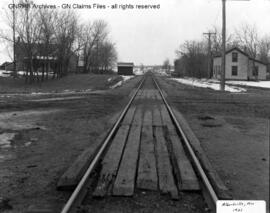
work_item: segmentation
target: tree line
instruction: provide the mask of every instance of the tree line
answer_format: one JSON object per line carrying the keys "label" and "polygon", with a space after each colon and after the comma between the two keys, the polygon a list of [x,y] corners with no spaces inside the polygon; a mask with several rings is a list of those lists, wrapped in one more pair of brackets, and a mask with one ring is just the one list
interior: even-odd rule
{"label": "tree line", "polygon": [[[213,71],[211,65],[210,75],[208,69],[208,42],[205,38],[200,40],[187,40],[182,43],[176,51],[177,57],[175,61],[175,67],[176,75],[181,77],[186,76],[200,78],[207,78],[212,77]],[[228,35],[226,39],[226,49],[237,47],[246,53],[252,58],[260,60],[266,64],[270,64],[270,35],[260,36],[257,29],[256,25],[243,24],[234,31],[234,32]],[[221,55],[222,47],[222,36],[221,32],[217,27],[213,27],[210,31],[215,34],[211,38],[211,46],[210,50],[211,64],[212,65],[213,56]],[[269,71],[269,65],[268,67],[268,73]]]}
{"label": "tree line", "polygon": [[[32,1],[24,0],[19,4],[26,4],[23,8],[6,11],[5,16],[6,21],[9,31],[0,33],[0,38],[14,47],[16,55],[22,54],[25,68],[25,81],[31,83],[35,81],[43,81],[49,78],[49,72],[53,73],[52,78],[60,78],[67,75],[70,71],[74,72],[91,73],[89,72],[100,73],[111,70],[117,59],[117,54],[115,44],[110,40],[109,35],[108,24],[103,20],[96,20],[83,23],[79,23],[79,17],[74,10],[40,9],[31,7]],[[14,40],[11,33],[14,28],[16,40]],[[78,62],[80,62],[80,70],[77,69]],[[15,58],[16,66],[19,59]],[[39,73],[42,73],[40,77]]]}

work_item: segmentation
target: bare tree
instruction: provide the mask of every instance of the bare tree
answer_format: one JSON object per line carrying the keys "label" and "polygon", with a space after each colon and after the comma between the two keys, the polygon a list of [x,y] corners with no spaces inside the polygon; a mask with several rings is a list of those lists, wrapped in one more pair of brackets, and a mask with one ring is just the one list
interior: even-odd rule
{"label": "bare tree", "polygon": [[55,72],[54,75],[58,78],[65,76],[68,72],[69,62],[71,57],[75,57],[75,53],[73,52],[78,28],[78,19],[76,15],[73,11],[68,10],[66,11],[62,11],[58,13],[57,12],[56,21],[55,31],[56,45],[57,67]]}
{"label": "bare tree", "polygon": [[[43,81],[48,78],[50,69],[54,71],[53,78],[59,78],[67,75],[71,67],[77,69],[78,57],[83,58],[84,64],[84,72],[105,71],[112,68],[117,59],[117,55],[115,45],[109,40],[108,36],[109,32],[107,23],[102,20],[97,20],[84,24],[79,24],[78,17],[74,11],[70,10],[61,11],[57,10],[36,9],[29,5],[34,4],[28,0],[22,0],[21,4],[25,4],[25,7],[16,10],[16,35],[20,40],[13,42],[11,33],[6,33],[0,32],[0,37],[11,44],[14,43],[14,52],[20,56],[20,65],[26,66],[26,82],[32,83],[35,79]],[[13,25],[12,13],[7,11],[6,17],[9,28],[12,29]],[[39,71],[42,71],[41,79],[39,79]]]}
{"label": "bare tree", "polygon": [[[255,25],[243,24],[242,25],[237,31],[236,29],[236,38],[241,48],[251,57],[255,59],[257,58],[259,51],[259,38],[257,29]],[[256,61],[252,60],[252,71],[256,72],[255,67],[255,62]],[[256,78],[258,77],[258,73],[255,73]]]}
{"label": "bare tree", "polygon": [[270,35],[268,36],[266,36],[261,39],[260,40],[258,46],[259,57],[261,61],[263,61],[265,63],[269,63],[270,61],[269,62],[270,52]]}
{"label": "bare tree", "polygon": [[82,27],[82,39],[83,47],[81,52],[84,63],[84,67],[83,71],[84,73],[93,72],[99,73],[101,71],[103,72],[112,67],[115,62],[117,58],[117,55],[115,47],[113,43],[109,41],[108,36],[109,32],[108,30],[108,26],[106,22],[102,20],[96,20],[92,23],[88,23]]}
{"label": "bare tree", "polygon": [[255,25],[243,24],[242,25],[237,31],[236,29],[236,39],[239,43],[239,44],[244,50],[248,54],[253,58],[255,58],[257,57],[259,48],[258,49],[259,42],[259,38],[257,29]]}
{"label": "bare tree", "polygon": [[170,68],[170,62],[168,58],[164,60],[166,61],[163,62],[163,68],[167,74],[168,72],[169,74]]}
{"label": "bare tree", "polygon": [[208,75],[207,62],[207,45],[205,42],[192,40],[190,41],[186,41],[182,44],[180,46],[176,53],[179,57],[175,62],[176,67],[175,68],[176,73],[180,76],[187,76],[200,78],[209,76]]}
{"label": "bare tree", "polygon": [[25,0],[24,3],[26,5],[25,9],[18,10],[18,18],[17,22],[16,31],[19,37],[19,41],[17,42],[15,50],[19,53],[21,51],[23,52],[22,55],[26,54],[26,58],[23,59],[26,65],[26,82],[33,83],[34,81],[34,72],[36,71],[34,65],[34,59],[37,55],[37,50],[36,45],[39,41],[41,30],[37,20],[38,15],[38,11],[30,7],[30,5],[34,3],[27,0]]}
{"label": "bare tree", "polygon": [[39,24],[41,28],[40,42],[43,44],[41,49],[39,50],[41,54],[41,55],[45,57],[45,60],[42,65],[42,78],[41,80],[43,81],[45,77],[44,75],[46,72],[46,78],[48,81],[49,72],[51,69],[52,63],[51,65],[50,61],[54,61],[55,57],[54,56],[55,48],[53,48],[53,44],[55,44],[55,33],[54,35],[55,29],[55,22],[56,12],[53,10],[46,10],[44,9],[39,11]]}
{"label": "bare tree", "polygon": [[[214,40],[213,38],[211,50],[213,56],[214,55],[220,55],[222,50],[222,33],[220,29],[216,26],[213,26],[211,30],[211,32],[215,33]],[[228,49],[232,47],[238,46],[238,42],[234,39],[234,35],[229,33],[226,34],[228,34],[226,38],[226,48]]]}
{"label": "bare tree", "polygon": [[108,32],[107,28],[108,26],[106,22],[102,20],[96,20],[93,24],[93,31],[96,38],[96,43],[94,53],[95,54],[91,56],[95,59],[91,61],[94,61],[95,63],[93,64],[93,68],[95,72],[99,72],[100,67],[101,63],[100,58],[100,48],[107,37],[108,36]]}
{"label": "bare tree", "polygon": [[117,60],[117,53],[115,48],[115,44],[109,41],[104,41],[100,46],[100,52],[99,57],[100,65],[102,72],[110,70],[112,70],[112,69],[115,64]]}

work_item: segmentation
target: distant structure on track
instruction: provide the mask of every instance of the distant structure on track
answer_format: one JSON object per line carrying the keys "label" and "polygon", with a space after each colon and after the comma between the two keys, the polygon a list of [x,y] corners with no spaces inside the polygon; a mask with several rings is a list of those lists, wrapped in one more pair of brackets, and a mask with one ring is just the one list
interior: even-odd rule
{"label": "distant structure on track", "polygon": [[121,75],[134,75],[133,71],[134,63],[120,62],[118,64],[117,62],[118,74]]}

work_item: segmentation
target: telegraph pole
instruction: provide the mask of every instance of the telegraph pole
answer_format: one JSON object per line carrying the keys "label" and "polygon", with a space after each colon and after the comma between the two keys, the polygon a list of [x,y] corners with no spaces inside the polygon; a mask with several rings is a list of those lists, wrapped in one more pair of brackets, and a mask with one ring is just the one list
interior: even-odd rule
{"label": "telegraph pole", "polygon": [[207,35],[208,37],[208,77],[210,80],[211,76],[211,63],[212,65],[211,60],[211,37],[212,35],[216,35],[216,33],[210,32],[206,33],[203,33],[203,35]]}
{"label": "telegraph pole", "polygon": [[220,86],[220,90],[224,91],[225,87],[225,71],[226,67],[225,63],[226,49],[226,0],[222,0],[222,50],[221,67],[221,77]]}
{"label": "telegraph pole", "polygon": [[[225,87],[225,74],[226,66],[225,62],[226,50],[226,1],[228,0],[222,0],[222,53],[221,70],[221,77],[220,86],[220,90],[224,91]],[[248,0],[231,0],[234,1],[250,1]]]}
{"label": "telegraph pole", "polygon": [[15,9],[14,0],[13,1],[13,8],[12,12],[13,16],[13,23],[12,27],[13,31],[13,65],[14,63],[13,69],[14,67],[13,77],[16,78],[17,76],[16,60],[16,52],[15,54],[16,44],[15,29]]}

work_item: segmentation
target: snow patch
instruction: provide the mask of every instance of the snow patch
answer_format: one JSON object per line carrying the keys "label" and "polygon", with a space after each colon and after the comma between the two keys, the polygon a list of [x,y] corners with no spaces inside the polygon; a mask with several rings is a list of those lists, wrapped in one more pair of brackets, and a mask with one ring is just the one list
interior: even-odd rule
{"label": "snow patch", "polygon": [[10,71],[0,70],[0,77],[9,77],[11,72]]}
{"label": "snow patch", "polygon": [[[169,78],[172,80],[176,81],[180,83],[197,87],[213,89],[214,90],[220,90],[220,85],[219,81],[214,81],[211,79],[205,79],[187,78]],[[246,92],[246,89],[239,87],[226,85],[225,87],[225,91],[231,92],[234,93]]]}
{"label": "snow patch", "polygon": [[30,146],[32,143],[31,141],[27,142],[23,145],[26,147]]}
{"label": "snow patch", "polygon": [[253,87],[270,88],[270,81],[226,81],[227,84],[238,85],[248,86]]}
{"label": "snow patch", "polygon": [[129,80],[135,76],[129,76],[121,75],[121,76],[123,80],[122,80],[118,82],[109,88],[113,89],[118,87],[122,85],[125,81]]}
{"label": "snow patch", "polygon": [[35,102],[43,102],[56,101],[69,100],[82,99],[86,97],[82,96],[68,96],[66,97],[62,97],[50,98],[38,99],[30,100],[28,101]]}
{"label": "snow patch", "polygon": [[15,137],[16,133],[3,133],[1,134],[0,135],[0,148],[10,148],[11,146],[11,142],[14,137]]}

